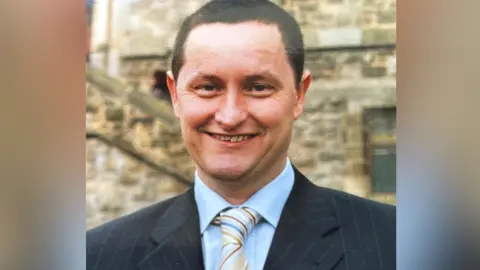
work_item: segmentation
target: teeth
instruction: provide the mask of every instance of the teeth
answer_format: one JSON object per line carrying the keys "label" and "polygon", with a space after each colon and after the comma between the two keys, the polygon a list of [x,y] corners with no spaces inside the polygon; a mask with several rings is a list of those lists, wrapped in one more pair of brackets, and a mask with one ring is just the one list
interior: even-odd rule
{"label": "teeth", "polygon": [[239,142],[250,138],[252,136],[221,136],[215,135],[213,136],[220,140],[225,141],[235,142]]}

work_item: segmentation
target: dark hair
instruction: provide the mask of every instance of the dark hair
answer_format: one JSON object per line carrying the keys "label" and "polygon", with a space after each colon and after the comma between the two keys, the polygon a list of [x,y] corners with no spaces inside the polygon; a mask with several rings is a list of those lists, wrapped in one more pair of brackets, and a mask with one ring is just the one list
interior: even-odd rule
{"label": "dark hair", "polygon": [[281,33],[286,52],[291,66],[294,72],[297,87],[299,86],[304,68],[304,47],[302,35],[300,28],[296,20],[287,12],[275,4],[267,0],[212,0],[184,20],[180,28],[175,41],[172,58],[171,69],[175,80],[177,79],[184,60],[184,46],[189,33],[196,27],[204,24],[213,23],[228,23],[232,24],[250,21],[257,21],[262,23],[276,25]]}

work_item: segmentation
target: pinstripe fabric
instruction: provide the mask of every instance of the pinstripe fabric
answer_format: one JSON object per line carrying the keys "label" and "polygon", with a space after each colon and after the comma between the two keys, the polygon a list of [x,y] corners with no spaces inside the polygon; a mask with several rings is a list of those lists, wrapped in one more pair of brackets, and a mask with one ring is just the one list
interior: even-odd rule
{"label": "pinstripe fabric", "polygon": [[222,233],[222,242],[223,242],[220,261],[218,267],[219,270],[240,270],[249,269],[245,254],[244,255],[243,248],[245,239],[261,218],[254,210],[247,208],[233,208],[220,213],[218,219]]}
{"label": "pinstripe fabric", "polygon": [[[385,205],[341,192],[315,186],[297,170],[295,170],[295,184],[284,208],[264,265],[263,270],[396,270],[396,212],[395,207]],[[86,270],[213,270],[204,268],[199,219],[193,188],[179,196],[148,207],[89,231],[86,240]]]}

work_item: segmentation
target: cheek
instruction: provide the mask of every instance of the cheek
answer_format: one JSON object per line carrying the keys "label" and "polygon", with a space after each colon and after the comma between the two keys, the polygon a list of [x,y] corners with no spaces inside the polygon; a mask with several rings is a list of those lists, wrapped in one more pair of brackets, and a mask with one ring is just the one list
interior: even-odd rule
{"label": "cheek", "polygon": [[271,100],[267,102],[261,102],[255,103],[250,106],[250,110],[252,117],[258,121],[263,127],[273,129],[277,129],[281,128],[285,125],[293,121],[293,108],[294,108],[291,104],[277,100]]}
{"label": "cheek", "polygon": [[264,115],[270,115],[270,117],[280,118],[285,117],[289,118],[293,116],[293,113],[295,109],[296,101],[295,96],[286,89],[284,89],[275,95],[265,99],[252,100],[251,104],[255,111]]}
{"label": "cheek", "polygon": [[180,119],[184,124],[190,128],[197,128],[207,123],[211,119],[214,114],[213,106],[206,101],[199,98],[195,96],[179,96],[178,105],[178,115]]}

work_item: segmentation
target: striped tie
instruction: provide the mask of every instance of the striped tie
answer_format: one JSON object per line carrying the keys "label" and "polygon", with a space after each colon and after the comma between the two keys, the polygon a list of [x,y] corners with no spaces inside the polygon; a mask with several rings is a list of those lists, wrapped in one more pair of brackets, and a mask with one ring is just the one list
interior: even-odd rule
{"label": "striped tie", "polygon": [[216,221],[219,222],[222,233],[222,242],[223,242],[221,255],[218,270],[242,270],[249,269],[248,264],[243,249],[244,241],[246,237],[260,220],[260,215],[251,209],[247,208],[233,208],[221,213]]}

